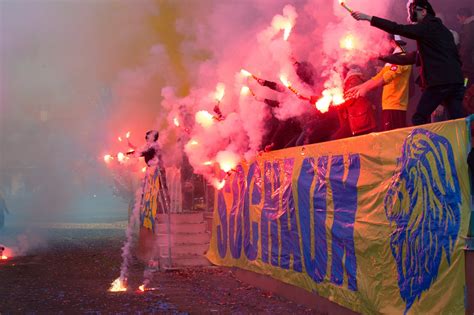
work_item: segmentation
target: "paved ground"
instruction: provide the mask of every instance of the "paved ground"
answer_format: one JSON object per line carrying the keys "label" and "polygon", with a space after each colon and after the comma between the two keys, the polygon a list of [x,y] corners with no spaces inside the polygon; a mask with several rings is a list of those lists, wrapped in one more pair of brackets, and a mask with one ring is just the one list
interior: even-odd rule
{"label": "paved ground", "polygon": [[[155,273],[151,285],[158,290],[141,293],[134,290],[123,293],[108,293],[109,284],[119,275],[121,260],[121,249],[124,239],[124,230],[119,225],[59,225],[41,232],[43,240],[37,248],[25,256],[20,256],[4,261],[0,261],[0,314],[63,313],[67,314],[134,313],[199,314],[217,313],[230,314],[309,314],[314,312],[307,308],[238,281],[230,269],[215,267],[186,269],[179,271]],[[134,260],[130,269],[129,287],[136,288],[141,284],[144,267],[140,262]],[[5,243],[6,233],[0,234],[0,243]],[[25,238],[33,239],[35,234],[30,232]],[[9,235],[14,235],[16,231],[10,231]]]}

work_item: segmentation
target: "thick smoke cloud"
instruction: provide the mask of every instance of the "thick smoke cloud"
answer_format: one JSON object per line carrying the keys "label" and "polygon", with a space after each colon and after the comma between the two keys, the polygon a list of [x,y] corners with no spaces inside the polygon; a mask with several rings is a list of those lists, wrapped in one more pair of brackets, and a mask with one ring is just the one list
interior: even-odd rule
{"label": "thick smoke cloud", "polygon": [[[370,59],[385,51],[384,33],[364,23],[356,23],[336,0],[252,1],[157,1],[148,0],[126,1],[47,1],[5,0],[0,2],[1,25],[0,184],[12,213],[8,218],[31,224],[37,221],[77,219],[91,220],[104,215],[125,213],[126,205],[112,195],[110,173],[101,159],[104,154],[128,150],[126,145],[116,139],[131,130],[131,140],[138,145],[142,142],[145,131],[154,128],[161,130],[160,142],[166,152],[166,164],[180,166],[185,154],[195,170],[219,186],[223,176],[215,176],[215,167],[231,168],[241,159],[252,160],[260,149],[270,109],[260,100],[267,98],[278,100],[281,105],[274,113],[281,120],[302,115],[313,105],[288,91],[280,93],[263,88],[239,72],[243,68],[262,78],[280,83],[280,75],[284,74],[295,89],[303,95],[321,97],[324,89],[341,88],[343,73],[349,62],[364,68]],[[354,9],[406,23],[405,1],[388,0],[384,1],[355,0],[346,2]],[[448,26],[456,30],[455,9],[471,4],[466,0],[449,1],[433,0],[433,7],[443,15]],[[194,117],[200,110],[213,114],[218,86],[225,86],[225,92],[219,106],[225,118],[205,128]],[[292,57],[297,60],[312,62],[316,72],[314,86],[302,83],[294,71]],[[287,41],[283,40],[284,28],[288,23],[294,25]],[[341,43],[348,35],[355,49],[344,49]],[[257,97],[241,93],[244,85],[250,87]]]}

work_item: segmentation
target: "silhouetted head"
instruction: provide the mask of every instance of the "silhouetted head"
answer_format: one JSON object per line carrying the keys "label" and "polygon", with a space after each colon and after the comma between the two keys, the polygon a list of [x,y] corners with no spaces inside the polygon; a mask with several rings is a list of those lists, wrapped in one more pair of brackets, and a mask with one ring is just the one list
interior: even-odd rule
{"label": "silhouetted head", "polygon": [[145,138],[147,142],[156,142],[158,140],[159,136],[159,132],[155,130],[149,130],[151,131],[147,131],[146,136]]}
{"label": "silhouetted head", "polygon": [[408,16],[408,20],[414,23],[418,23],[420,22],[428,15],[436,16],[436,14],[433,8],[430,3],[426,0],[409,0],[407,4]]}

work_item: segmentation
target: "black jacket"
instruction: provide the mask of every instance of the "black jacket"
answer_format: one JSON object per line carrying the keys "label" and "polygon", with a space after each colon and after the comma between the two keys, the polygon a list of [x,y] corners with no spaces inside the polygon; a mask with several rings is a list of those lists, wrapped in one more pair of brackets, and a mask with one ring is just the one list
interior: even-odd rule
{"label": "black jacket", "polygon": [[387,32],[403,36],[417,41],[418,48],[421,66],[422,87],[431,87],[449,84],[463,84],[464,79],[461,69],[461,62],[454,40],[452,33],[443,25],[440,19],[428,14],[420,23],[409,25],[401,25],[391,21],[374,16],[371,21],[371,25]]}

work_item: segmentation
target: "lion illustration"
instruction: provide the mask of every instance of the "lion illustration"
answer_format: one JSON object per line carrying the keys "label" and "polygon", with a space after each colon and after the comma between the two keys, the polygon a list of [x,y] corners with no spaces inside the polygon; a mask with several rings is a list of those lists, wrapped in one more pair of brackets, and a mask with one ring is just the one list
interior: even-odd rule
{"label": "lion illustration", "polygon": [[419,299],[424,291],[428,290],[437,277],[440,264],[444,256],[448,263],[451,264],[451,256],[458,237],[460,226],[461,193],[452,147],[447,139],[424,129],[414,129],[404,143],[401,156],[384,202],[386,216],[394,229],[391,234],[390,243],[392,254],[396,261],[398,273],[398,283],[402,299],[406,302],[405,313],[411,308],[416,299]]}

